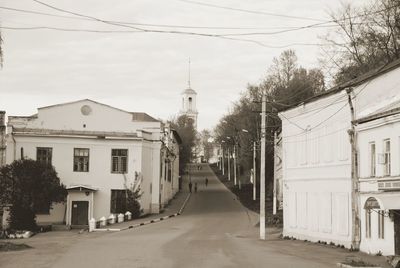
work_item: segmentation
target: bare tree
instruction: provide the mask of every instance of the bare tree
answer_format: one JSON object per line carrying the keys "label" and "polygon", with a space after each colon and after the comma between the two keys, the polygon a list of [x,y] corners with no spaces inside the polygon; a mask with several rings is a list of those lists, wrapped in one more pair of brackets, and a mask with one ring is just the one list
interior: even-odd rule
{"label": "bare tree", "polygon": [[338,28],[326,34],[323,39],[331,45],[327,48],[322,50],[326,53],[324,63],[330,69],[335,68],[337,72],[334,78],[336,84],[357,77],[359,75],[400,58],[400,0],[378,0],[373,3],[362,8],[358,9],[349,4],[343,5],[340,10],[331,14],[332,20],[337,24]]}

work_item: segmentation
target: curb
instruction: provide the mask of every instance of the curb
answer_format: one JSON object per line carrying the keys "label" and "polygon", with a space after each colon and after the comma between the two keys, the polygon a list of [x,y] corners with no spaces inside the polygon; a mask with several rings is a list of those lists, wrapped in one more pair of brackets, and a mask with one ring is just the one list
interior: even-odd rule
{"label": "curb", "polygon": [[93,232],[107,232],[105,231],[116,232],[131,229],[136,228],[147,225],[152,223],[156,223],[161,221],[176,217],[182,214],[183,211],[191,195],[191,193],[189,193],[181,207],[177,213],[169,215],[154,219],[139,223],[134,224],[123,228],[108,228],[94,229]]}
{"label": "curb", "polygon": [[[347,268],[351,268],[358,267],[360,266],[355,266],[342,263],[338,263],[336,264],[338,267]],[[382,268],[379,266],[362,266],[365,268]]]}

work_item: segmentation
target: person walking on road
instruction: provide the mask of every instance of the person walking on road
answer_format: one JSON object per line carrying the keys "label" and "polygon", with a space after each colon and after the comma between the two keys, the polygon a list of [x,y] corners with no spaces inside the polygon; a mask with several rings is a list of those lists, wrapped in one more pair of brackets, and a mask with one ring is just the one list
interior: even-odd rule
{"label": "person walking on road", "polygon": [[205,181],[205,185],[207,188],[208,184],[208,178],[206,176]]}
{"label": "person walking on road", "polygon": [[192,182],[190,180],[189,185],[189,190],[191,194],[192,191]]}
{"label": "person walking on road", "polygon": [[197,193],[197,181],[194,186],[195,193]]}

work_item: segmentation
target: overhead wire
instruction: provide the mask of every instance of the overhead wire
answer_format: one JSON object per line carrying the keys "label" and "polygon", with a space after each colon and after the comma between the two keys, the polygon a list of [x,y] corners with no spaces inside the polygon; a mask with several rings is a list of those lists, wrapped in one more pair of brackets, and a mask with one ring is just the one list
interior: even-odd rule
{"label": "overhead wire", "polygon": [[197,5],[204,6],[221,9],[228,10],[245,13],[253,14],[270,16],[277,17],[286,18],[303,20],[316,21],[325,21],[323,20],[314,18],[297,16],[288,15],[269,12],[260,11],[237,8],[230,7],[226,6],[212,4],[198,1],[188,0],[178,0],[178,1]]}
{"label": "overhead wire", "polygon": [[[246,27],[237,27],[215,26],[202,26],[194,25],[164,24],[144,23],[121,21],[115,21],[115,22],[132,25],[145,26],[151,27],[170,28],[175,28],[198,29],[205,29],[228,30],[255,30],[278,29],[294,29],[299,26],[292,26],[260,27],[256,27],[252,26]],[[0,9],[18,12],[47,16],[63,18],[67,19],[71,19],[91,21],[91,19],[73,16],[68,16],[49,13],[31,10],[14,8],[5,6],[0,6]],[[323,25],[319,27],[324,28],[339,27],[338,25]]]}
{"label": "overhead wire", "polygon": [[[126,27],[130,27],[127,23],[109,20],[105,20],[101,19],[95,17],[74,12],[57,7],[38,0],[31,0],[39,4],[58,11],[76,16],[85,18],[112,25],[117,26]],[[319,23],[303,26],[293,28],[280,31],[265,33],[253,33],[231,34],[205,34],[208,36],[216,37],[216,36],[220,37],[222,36],[227,37],[231,35],[249,35],[258,34],[267,35],[278,34],[290,31],[295,31],[309,28],[313,28],[318,26],[325,25],[331,23],[336,23],[345,19],[340,20],[330,20]],[[178,31],[168,31],[149,29],[145,29],[132,26],[139,30],[146,32],[167,33],[203,35],[202,33],[198,33]],[[398,6],[400,6],[400,4],[389,7],[385,8],[385,9],[365,14],[359,14],[351,18],[355,18],[367,16],[373,14],[382,12]]]}
{"label": "overhead wire", "polygon": [[[240,38],[230,37],[238,34],[224,34],[204,33],[171,30],[149,29],[136,26],[141,24],[129,24],[122,22],[101,19],[96,17],[83,14],[71,11],[54,6],[38,0],[31,0],[46,7],[60,12],[69,14],[81,19],[100,22],[106,24],[114,26],[129,28],[133,29],[138,32],[149,33],[155,33],[174,34],[198,36],[218,38],[222,39],[252,43],[264,47],[278,49],[296,46],[319,46],[330,45],[328,44],[304,43],[293,43],[279,46],[266,44],[257,40]],[[45,26],[38,26],[34,27],[3,27],[3,29],[16,30],[53,30],[74,32],[110,33],[113,33],[113,30],[101,30],[79,29]],[[302,29],[316,27],[338,21],[326,21],[326,22],[289,29],[275,32],[265,33],[256,33],[259,34],[276,34],[288,31],[300,30]],[[62,15],[43,13],[45,12],[29,11],[28,12],[40,15],[60,16]],[[6,7],[7,9],[17,11],[27,11],[25,10]],[[62,16],[64,18],[70,19],[75,17],[67,16]],[[242,33],[237,35],[246,35],[246,33]],[[360,16],[365,16],[368,14],[357,15]],[[114,31],[120,33],[122,31]],[[145,24],[142,24],[143,27]]]}

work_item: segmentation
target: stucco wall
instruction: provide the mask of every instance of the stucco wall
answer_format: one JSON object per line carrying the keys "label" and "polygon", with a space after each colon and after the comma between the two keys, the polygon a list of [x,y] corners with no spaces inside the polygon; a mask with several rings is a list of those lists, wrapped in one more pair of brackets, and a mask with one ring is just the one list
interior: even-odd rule
{"label": "stucco wall", "polygon": [[351,167],[350,163],[351,151],[347,130],[350,126],[350,115],[345,93],[339,93],[316,102],[297,108],[293,111],[289,111],[282,116],[283,167],[284,229],[284,235],[312,241],[321,241],[332,242],[350,247],[351,239]]}
{"label": "stucco wall", "polygon": [[[151,122],[133,121],[133,117],[131,113],[127,112],[105,105],[88,100],[82,100],[82,101],[53,106],[38,109],[37,118],[28,118],[15,120],[13,124],[18,127],[22,127],[59,130],[74,130],[97,131],[120,132],[129,132],[136,133],[137,130],[142,129],[160,128],[160,122]],[[85,105],[90,107],[91,111],[89,115],[82,114],[81,109]]]}
{"label": "stucco wall", "polygon": [[[400,174],[400,152],[398,148],[400,148],[400,115],[394,115],[362,124],[358,126],[358,144],[360,164],[360,189],[361,195],[360,199],[361,215],[361,231],[362,239],[360,249],[362,251],[373,254],[380,252],[384,255],[394,255],[394,224],[391,218],[387,216],[389,211],[385,209],[384,228],[384,239],[378,238],[378,215],[376,211],[372,211],[371,218],[371,238],[366,238],[366,225],[364,204],[369,197],[373,197],[378,198],[382,196],[397,196],[400,203],[400,191],[383,192],[378,189],[378,181],[381,179],[396,179]],[[390,139],[391,147],[391,176],[384,176],[384,165],[379,162],[378,155],[384,152],[384,139]],[[371,141],[375,143],[376,157],[376,176],[371,178],[370,145]]]}
{"label": "stucco wall", "polygon": [[[367,199],[374,195],[368,194],[361,194],[360,199],[361,204],[362,204],[360,212],[361,220],[361,238],[360,250],[367,253],[372,254],[380,253],[384,255],[394,255],[394,224],[392,220],[388,217],[384,217],[384,238],[382,239],[378,237],[378,214],[375,210],[371,212],[371,237],[369,238],[366,237],[366,211],[363,207],[363,205]],[[388,210],[381,210],[378,212],[387,214],[388,214]]]}
{"label": "stucco wall", "polygon": [[[53,147],[52,163],[58,173],[62,183],[68,186],[80,184],[88,185],[99,189],[95,194],[95,198],[94,217],[97,219],[101,217],[110,215],[110,207],[111,189],[125,189],[125,186],[130,187],[134,183],[135,177],[135,172],[141,173],[142,168],[141,164],[142,150],[142,142],[139,140],[113,140],[91,139],[61,138],[41,137],[15,137],[16,143],[17,159],[20,159],[20,152],[22,147],[26,158],[36,159],[36,147]],[[127,174],[119,174],[111,173],[111,149],[128,149],[128,170]],[[73,148],[88,148],[90,150],[89,165],[89,172],[73,172]],[[143,208],[149,207],[149,198],[145,195],[149,195],[149,191],[143,191],[142,204]],[[144,177],[143,184],[147,185],[152,178]],[[144,165],[151,166],[151,161],[146,161]],[[8,158],[6,162],[11,163],[14,158]],[[13,152],[13,146],[9,146],[8,151]],[[143,189],[148,188],[144,185]]]}

